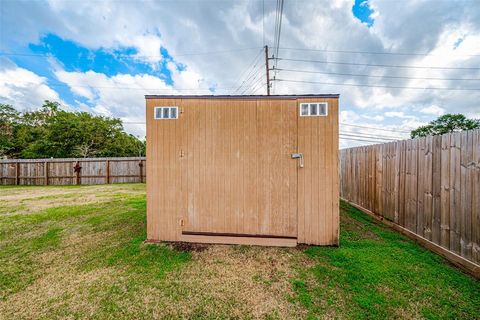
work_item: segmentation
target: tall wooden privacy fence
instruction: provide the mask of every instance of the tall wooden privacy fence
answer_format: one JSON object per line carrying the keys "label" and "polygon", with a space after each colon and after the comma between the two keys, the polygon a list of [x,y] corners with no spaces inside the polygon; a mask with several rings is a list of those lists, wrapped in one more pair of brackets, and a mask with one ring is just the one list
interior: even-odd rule
{"label": "tall wooden privacy fence", "polygon": [[395,142],[385,144],[345,149],[340,151],[341,189],[341,197],[390,221],[433,243],[438,245],[476,264],[480,264],[480,129],[462,132]]}
{"label": "tall wooden privacy fence", "polygon": [[78,158],[56,159],[22,159],[0,160],[0,185],[61,185],[94,184],[125,183],[132,182],[145,182],[145,157],[124,157],[122,158]]}

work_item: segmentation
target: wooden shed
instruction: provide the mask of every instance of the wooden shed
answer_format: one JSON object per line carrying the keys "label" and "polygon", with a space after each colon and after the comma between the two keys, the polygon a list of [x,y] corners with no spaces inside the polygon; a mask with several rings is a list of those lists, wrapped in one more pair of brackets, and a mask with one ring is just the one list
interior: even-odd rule
{"label": "wooden shed", "polygon": [[337,245],[339,237],[338,111],[338,95],[307,95],[239,96],[180,96],[146,95],[147,150],[147,237],[149,241],[177,241],[213,243],[294,246],[298,243],[321,245]]}

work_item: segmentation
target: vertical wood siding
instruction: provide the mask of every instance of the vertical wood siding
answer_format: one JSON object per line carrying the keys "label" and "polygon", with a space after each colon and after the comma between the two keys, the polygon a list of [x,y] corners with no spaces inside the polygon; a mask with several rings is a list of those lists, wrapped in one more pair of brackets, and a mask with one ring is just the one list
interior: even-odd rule
{"label": "vertical wood siding", "polygon": [[480,264],[480,129],[436,136],[420,138],[377,145],[344,149],[340,151],[341,169],[341,197],[390,221],[476,264]]}
{"label": "vertical wood siding", "polygon": [[[339,227],[338,204],[338,99],[332,99],[216,99],[163,99],[147,99],[147,236],[149,240],[194,241],[191,235],[186,236],[185,232],[270,236],[296,238],[300,243],[323,244],[337,244]],[[298,118],[298,103],[329,101],[329,117]],[[181,112],[178,120],[153,120],[154,106],[178,106]],[[298,160],[290,159],[293,152],[302,152],[305,156],[305,168],[298,169]],[[260,240],[251,240],[250,244],[260,244]],[[219,241],[233,241],[218,237]],[[263,244],[272,243],[262,239]]]}

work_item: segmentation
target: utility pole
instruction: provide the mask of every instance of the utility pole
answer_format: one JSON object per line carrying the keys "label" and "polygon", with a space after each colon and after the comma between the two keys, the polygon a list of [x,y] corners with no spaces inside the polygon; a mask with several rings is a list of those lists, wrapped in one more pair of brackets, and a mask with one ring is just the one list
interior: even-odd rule
{"label": "utility pole", "polygon": [[268,45],[265,45],[265,57],[266,75],[267,93],[268,97],[270,94],[270,87],[269,64],[268,49]]}

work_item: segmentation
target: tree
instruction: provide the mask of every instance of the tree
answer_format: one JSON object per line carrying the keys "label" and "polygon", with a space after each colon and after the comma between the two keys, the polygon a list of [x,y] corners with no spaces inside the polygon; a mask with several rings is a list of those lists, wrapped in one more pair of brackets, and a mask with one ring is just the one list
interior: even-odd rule
{"label": "tree", "polygon": [[480,119],[470,119],[466,118],[463,114],[445,114],[436,119],[432,121],[428,124],[411,131],[411,138],[424,137],[430,135],[439,135],[443,134],[457,131],[470,130],[480,128]]}
{"label": "tree", "polygon": [[[0,126],[11,128],[7,131],[2,130],[0,137],[0,155],[7,156],[11,158],[17,157],[24,158],[40,158],[87,157],[136,156],[145,154],[145,143],[134,136],[125,132],[120,119],[96,116],[86,112],[71,112],[62,110],[57,102],[45,101],[44,105],[36,111],[32,112],[18,113],[13,107],[1,105],[0,110]],[[3,132],[11,132],[7,137]]]}
{"label": "tree", "polygon": [[0,158],[6,157],[10,153],[14,147],[14,139],[13,139],[19,118],[20,118],[20,113],[13,108],[12,106],[4,104],[0,104]]}

